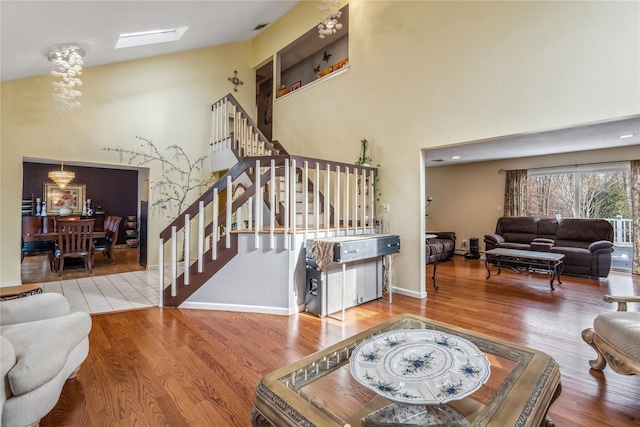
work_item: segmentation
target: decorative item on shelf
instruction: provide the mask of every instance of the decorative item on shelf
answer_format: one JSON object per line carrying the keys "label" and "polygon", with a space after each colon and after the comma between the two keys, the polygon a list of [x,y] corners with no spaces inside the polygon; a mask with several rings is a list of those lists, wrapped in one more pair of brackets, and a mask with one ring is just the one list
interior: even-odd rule
{"label": "decorative item on shelf", "polygon": [[337,21],[342,16],[342,12],[339,9],[341,1],[339,0],[322,0],[319,9],[322,14],[321,21],[318,27],[320,39],[324,39],[326,36],[331,35],[342,29],[342,24]]}
{"label": "decorative item on shelf", "polygon": [[59,216],[67,216],[71,215],[72,211],[70,208],[66,207],[61,207],[58,211]]}
{"label": "decorative item on shelf", "polygon": [[95,212],[94,211],[91,207],[91,199],[87,198],[86,201],[86,215],[90,217],[91,216],[93,216]]}
{"label": "decorative item on shelf", "polygon": [[101,206],[99,204],[94,213],[97,214],[105,214],[106,212],[104,208]]}
{"label": "decorative item on shelf", "polygon": [[36,198],[36,216],[41,216],[41,211],[42,207],[41,202],[41,198]]}
{"label": "decorative item on shelf", "polygon": [[236,92],[238,91],[237,87],[238,85],[242,85],[244,83],[237,77],[237,73],[238,74],[236,70],[234,70],[234,75],[233,77],[229,77],[228,80],[231,81],[234,86],[234,92]]}
{"label": "decorative item on shelf", "polygon": [[82,209],[81,216],[87,216],[87,206],[86,201],[87,200],[83,201],[83,205]]}
{"label": "decorative item on shelf", "polygon": [[60,189],[64,189],[75,177],[75,173],[70,171],[64,171],[64,163],[65,162],[61,161],[61,166],[60,170],[56,170],[48,172],[48,177],[57,184]]}
{"label": "decorative item on shelf", "polygon": [[53,85],[57,111],[64,111],[73,109],[81,106],[81,104],[76,98],[80,97],[82,94],[79,88],[83,84],[79,76],[82,74],[83,58],[86,52],[78,46],[72,45],[66,46],[57,46],[50,49],[47,53],[47,59],[59,68],[50,73],[55,77],[59,77],[61,81],[53,81]]}
{"label": "decorative item on shelf", "polygon": [[137,221],[137,216],[133,215],[128,215],[125,224],[125,228],[126,242],[128,246],[133,247],[137,247],[139,242],[138,238]]}
{"label": "decorative item on shelf", "polygon": [[290,91],[290,89],[284,85],[283,84],[279,84],[281,85],[278,85],[276,93],[276,98],[278,98],[289,93]]}
{"label": "decorative item on shelf", "polygon": [[295,90],[300,88],[302,84],[302,83],[300,80],[294,83],[290,86],[290,91],[295,91]]}
{"label": "decorative item on shelf", "polygon": [[[23,190],[21,212],[22,216],[30,216],[34,214],[34,196],[32,192],[28,190]],[[39,197],[37,200],[40,201]],[[37,209],[37,204],[36,207]]]}
{"label": "decorative item on shelf", "polygon": [[47,215],[46,205],[46,201],[44,198],[42,201],[41,207],[41,211],[40,216],[46,217]]}

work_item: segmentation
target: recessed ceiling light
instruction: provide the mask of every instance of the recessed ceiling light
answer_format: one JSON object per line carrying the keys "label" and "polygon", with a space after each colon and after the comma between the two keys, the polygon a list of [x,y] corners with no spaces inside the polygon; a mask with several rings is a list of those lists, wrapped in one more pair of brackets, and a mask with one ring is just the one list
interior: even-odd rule
{"label": "recessed ceiling light", "polygon": [[149,31],[129,33],[125,33],[121,34],[115,47],[115,49],[139,46],[161,43],[176,41],[180,39],[189,27],[181,27],[175,28]]}
{"label": "recessed ceiling light", "polygon": [[622,135],[617,138],[622,139],[633,137],[635,135],[633,134],[624,134],[626,135]]}
{"label": "recessed ceiling light", "polygon": [[460,156],[452,156],[451,158],[454,160],[460,159]]}

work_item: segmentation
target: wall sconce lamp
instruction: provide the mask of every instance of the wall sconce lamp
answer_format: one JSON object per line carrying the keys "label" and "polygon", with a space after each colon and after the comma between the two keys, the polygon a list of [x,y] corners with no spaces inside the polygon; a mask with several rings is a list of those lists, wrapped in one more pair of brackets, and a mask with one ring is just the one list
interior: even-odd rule
{"label": "wall sconce lamp", "polygon": [[428,216],[428,214],[427,210],[433,200],[434,199],[430,196],[428,196],[426,200],[427,200],[427,202],[425,206],[425,216]]}

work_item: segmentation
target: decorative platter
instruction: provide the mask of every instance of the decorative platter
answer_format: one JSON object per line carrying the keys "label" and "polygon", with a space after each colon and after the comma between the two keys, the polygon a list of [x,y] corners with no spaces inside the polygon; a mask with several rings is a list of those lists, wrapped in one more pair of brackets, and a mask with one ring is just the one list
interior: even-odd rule
{"label": "decorative platter", "polygon": [[395,330],[378,335],[358,345],[350,358],[350,366],[353,377],[363,385],[390,400],[401,403],[426,405],[443,403],[460,399],[473,393],[488,380],[490,373],[490,363],[484,354],[471,342],[461,337],[434,330]]}

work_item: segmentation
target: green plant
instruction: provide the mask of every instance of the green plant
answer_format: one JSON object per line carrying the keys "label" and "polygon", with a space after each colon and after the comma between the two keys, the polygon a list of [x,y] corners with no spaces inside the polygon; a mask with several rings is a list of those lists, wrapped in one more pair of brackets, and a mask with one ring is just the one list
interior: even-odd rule
{"label": "green plant", "polygon": [[[372,157],[368,156],[367,152],[369,148],[369,143],[366,138],[361,140],[361,144],[359,157],[356,159],[355,164],[360,166],[373,167],[379,168],[381,164],[376,164],[374,167],[374,162]],[[379,186],[380,178],[376,175],[373,185],[375,194],[376,202],[379,202],[381,197],[381,192]],[[360,178],[358,178],[358,186],[360,186]]]}

